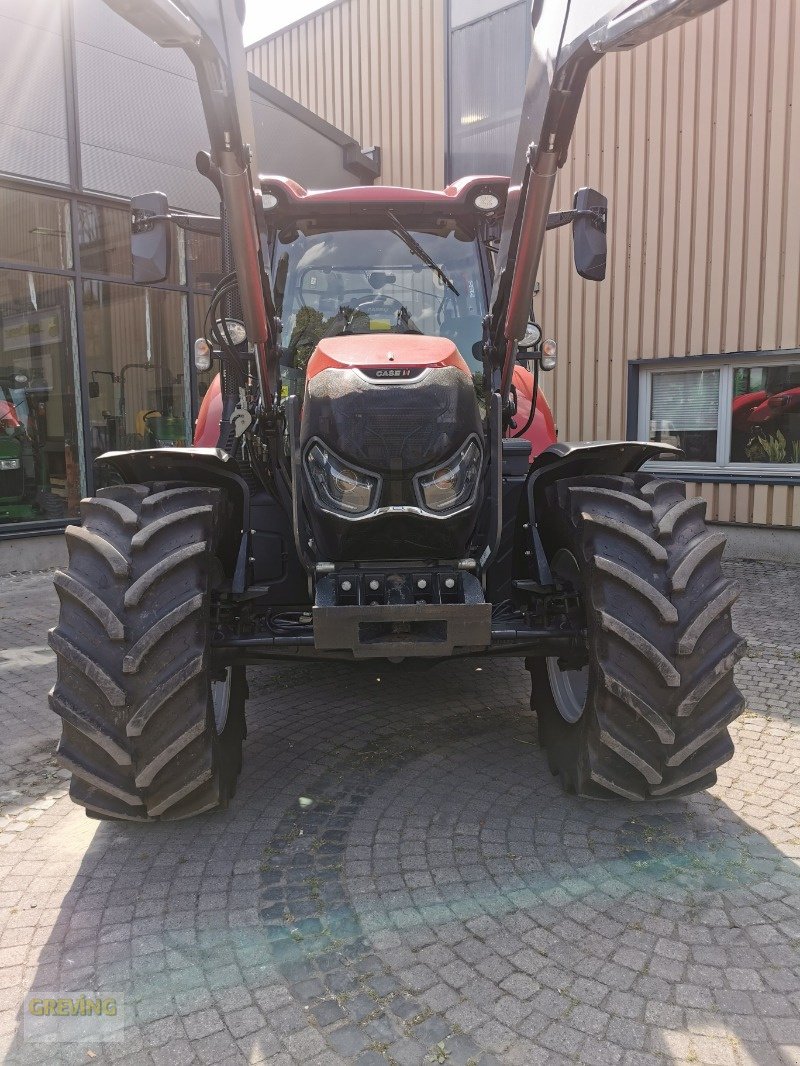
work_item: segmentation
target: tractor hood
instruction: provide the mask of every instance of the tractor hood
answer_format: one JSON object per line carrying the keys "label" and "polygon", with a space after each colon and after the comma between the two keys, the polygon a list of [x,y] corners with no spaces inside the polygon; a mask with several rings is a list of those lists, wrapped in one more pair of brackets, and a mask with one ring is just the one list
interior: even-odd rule
{"label": "tractor hood", "polygon": [[337,336],[322,339],[312,355],[307,368],[307,380],[328,369],[350,369],[358,371],[373,381],[411,380],[419,377],[426,369],[450,367],[462,372],[471,382],[471,371],[453,342],[447,338],[413,334],[378,333]]}

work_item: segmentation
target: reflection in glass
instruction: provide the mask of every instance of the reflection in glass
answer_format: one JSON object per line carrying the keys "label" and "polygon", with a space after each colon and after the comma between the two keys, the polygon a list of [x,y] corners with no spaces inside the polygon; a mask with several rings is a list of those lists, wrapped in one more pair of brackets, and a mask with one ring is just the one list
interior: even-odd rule
{"label": "reflection in glass", "polygon": [[94,458],[106,451],[163,446],[185,445],[189,439],[184,397],[184,354],[186,350],[184,296],[164,290],[85,280],[83,290],[87,369],[89,380],[90,451]]}
{"label": "reflection in glass", "polygon": [[130,247],[130,215],[128,211],[105,207],[92,203],[77,203],[78,239],[82,269],[87,272],[111,274],[127,277],[131,276],[132,269]]}
{"label": "reflection in glass", "polygon": [[[130,244],[130,211],[124,208],[113,208],[89,202],[79,202],[77,206],[78,232],[81,266],[84,273],[108,274],[128,278],[132,276],[132,264]],[[171,233],[172,245],[169,273],[166,281],[172,284],[183,284],[182,243],[180,233],[175,226]]]}
{"label": "reflection in glass", "polygon": [[71,281],[28,271],[0,271],[0,318],[2,322],[2,352],[0,356],[0,523],[38,521],[76,516],[82,491],[76,417],[75,375],[73,358]]}
{"label": "reflection in glass", "polygon": [[[213,358],[210,370],[204,371],[196,371],[196,384],[197,392],[195,398],[195,409],[199,411],[204,397],[213,379],[219,372],[219,361]],[[194,310],[194,318],[197,336],[203,335],[205,317],[211,302],[210,296],[199,293],[192,295]],[[197,338],[191,338],[193,342]]]}
{"label": "reflection in glass", "polygon": [[184,233],[186,257],[190,264],[192,276],[192,286],[197,289],[211,291],[221,278],[221,244],[219,236],[202,233],[188,229]]}
{"label": "reflection in glass", "polygon": [[800,363],[777,366],[759,366],[735,368],[732,413],[731,462],[740,462],[800,464]]}
{"label": "reflection in glass", "polygon": [[39,195],[15,189],[4,188],[0,197],[0,258],[8,262],[24,264],[42,268],[67,269],[71,266],[71,247],[68,202],[54,197]]}
{"label": "reflection in glass", "polygon": [[699,371],[652,373],[649,431],[649,440],[676,445],[684,451],[686,460],[712,462],[716,461],[719,396],[719,370],[703,370]]}

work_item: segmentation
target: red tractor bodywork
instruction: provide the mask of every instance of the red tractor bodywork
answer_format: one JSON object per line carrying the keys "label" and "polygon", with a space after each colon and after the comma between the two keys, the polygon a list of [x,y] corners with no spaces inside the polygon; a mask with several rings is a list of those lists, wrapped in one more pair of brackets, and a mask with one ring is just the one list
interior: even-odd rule
{"label": "red tractor bodywork", "polygon": [[12,402],[4,400],[0,400],[0,428],[18,429],[21,425],[17,412],[16,407]]}
{"label": "red tractor bodywork", "polygon": [[193,444],[198,447],[211,448],[216,447],[219,438],[223,407],[223,403],[220,374],[217,374],[212,380],[203,397],[194,429]]}
{"label": "red tractor bodywork", "polygon": [[387,380],[404,378],[427,368],[450,366],[456,367],[469,377],[472,373],[455,345],[447,338],[410,334],[401,335],[380,334],[374,335],[328,337],[320,341],[309,361],[306,376],[309,380],[325,369],[355,369],[384,375]]}
{"label": "red tractor bodywork", "polygon": [[[216,375],[211,382],[203,398],[195,427],[193,443],[196,447],[214,448],[217,444],[223,407],[220,375]],[[557,441],[557,431],[550,407],[542,391],[538,390],[535,416],[521,436],[532,444],[531,460]],[[533,375],[525,367],[519,366],[514,371],[513,382],[517,395],[517,424],[524,427],[528,422],[534,390]],[[509,438],[517,435],[517,430],[510,428],[503,434]],[[313,372],[318,372],[322,367],[322,360],[327,357],[322,355]],[[316,357],[316,352],[309,364],[309,372],[312,372],[312,364]],[[429,341],[434,338],[425,338]]]}
{"label": "red tractor bodywork", "polygon": [[416,204],[431,206],[440,205],[449,212],[462,206],[465,212],[474,213],[473,201],[475,196],[484,191],[496,193],[501,201],[500,212],[507,194],[509,180],[507,176],[493,175],[463,177],[440,191],[390,186],[357,186],[325,190],[308,190],[292,179],[271,175],[261,179],[262,191],[273,192],[286,207],[307,210],[309,214],[330,213],[341,214],[343,205],[353,204],[358,206],[377,205],[384,206]]}
{"label": "red tractor bodywork", "polygon": [[743,431],[755,427],[768,425],[785,415],[800,410],[800,386],[769,395],[764,389],[738,397],[733,401],[733,429]]}

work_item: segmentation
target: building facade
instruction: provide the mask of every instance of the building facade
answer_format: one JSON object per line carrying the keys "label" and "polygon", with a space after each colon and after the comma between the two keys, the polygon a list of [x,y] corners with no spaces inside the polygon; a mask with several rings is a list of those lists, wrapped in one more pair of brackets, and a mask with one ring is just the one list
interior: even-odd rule
{"label": "building facade", "polygon": [[[707,503],[712,521],[780,528],[800,528],[800,200],[793,191],[800,188],[800,14],[796,0],[730,0],[721,8],[639,49],[607,57],[591,74],[567,164],[559,174],[553,208],[568,208],[576,187],[593,184],[609,198],[609,252],[607,280],[599,285],[583,281],[573,271],[569,230],[556,230],[546,240],[535,309],[545,331],[559,340],[559,366],[545,384],[562,439],[652,438],[680,444],[686,459],[659,468],[679,474]],[[496,0],[340,0],[248,49],[250,70],[362,141],[383,147],[383,182],[437,187],[467,173],[509,173],[530,48],[530,0],[504,5]]]}
{"label": "building facade", "polygon": [[[176,230],[169,279],[146,289],[132,284],[127,201],[132,194],[159,188],[177,209],[217,214],[214,187],[195,170],[195,154],[208,144],[193,68],[182,52],[159,49],[97,0],[0,0],[0,539],[58,530],[78,514],[79,500],[98,486],[93,460],[105,450],[189,441],[198,403],[207,382],[197,375],[190,355],[192,339],[201,331],[211,289],[219,274],[219,239]],[[253,76],[251,82],[258,147],[272,169],[339,187],[373,179],[378,167],[350,137]]]}

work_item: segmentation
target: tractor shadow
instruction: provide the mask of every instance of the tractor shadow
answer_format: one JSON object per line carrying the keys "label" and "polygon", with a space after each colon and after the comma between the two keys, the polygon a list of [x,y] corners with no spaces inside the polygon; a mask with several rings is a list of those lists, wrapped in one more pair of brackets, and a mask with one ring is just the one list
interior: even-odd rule
{"label": "tractor shadow", "polygon": [[[603,1051],[610,1062],[641,1052],[674,1061],[779,1061],[777,1048],[798,1044],[800,876],[782,847],[796,844],[800,759],[797,729],[785,741],[784,766],[760,793],[765,753],[748,736],[712,794],[649,805],[581,800],[562,794],[537,744],[535,717],[528,709],[529,676],[517,661],[456,661],[432,668],[411,664],[289,664],[250,670],[249,733],[239,791],[229,810],[188,822],[147,826],[98,823],[42,950],[25,999],[98,994],[121,1002],[127,1054],[161,1047],[161,1054],[268,1061],[287,1047],[308,1047],[308,1061],[327,1046],[347,1059],[421,1062],[441,1043],[451,1066],[461,1062],[582,1062]],[[120,1049],[91,1042],[44,1045],[32,1037],[24,1006],[10,1062],[80,1062],[116,1059]]]}

